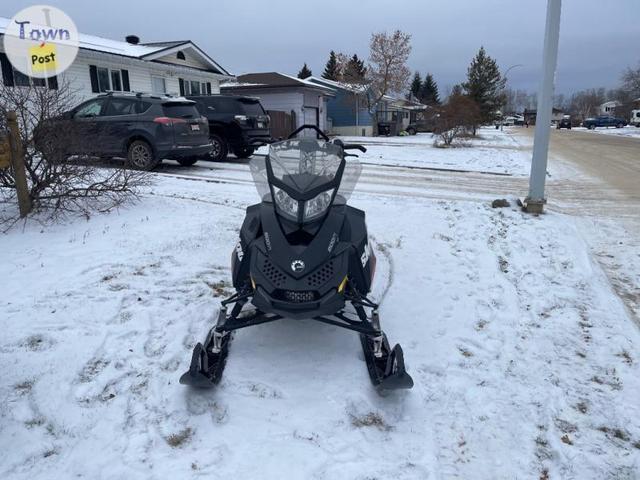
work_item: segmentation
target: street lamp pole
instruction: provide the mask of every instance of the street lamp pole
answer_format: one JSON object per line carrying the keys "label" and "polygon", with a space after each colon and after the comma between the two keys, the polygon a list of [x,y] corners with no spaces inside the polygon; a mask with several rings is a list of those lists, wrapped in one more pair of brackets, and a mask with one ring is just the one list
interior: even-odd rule
{"label": "street lamp pole", "polygon": [[552,100],[557,60],[561,12],[561,0],[548,0],[543,55],[543,74],[538,97],[533,151],[529,189],[529,193],[524,202],[526,212],[533,213],[542,213],[546,202],[545,193],[545,185],[552,110]]}

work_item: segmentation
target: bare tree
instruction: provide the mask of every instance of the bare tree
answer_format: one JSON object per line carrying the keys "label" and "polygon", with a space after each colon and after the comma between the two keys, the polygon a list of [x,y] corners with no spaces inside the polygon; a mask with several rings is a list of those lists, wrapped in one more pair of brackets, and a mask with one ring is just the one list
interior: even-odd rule
{"label": "bare tree", "polygon": [[623,73],[622,78],[622,89],[628,92],[632,96],[634,100],[640,98],[640,63],[636,69],[629,68]]}
{"label": "bare tree", "polygon": [[449,98],[446,104],[439,108],[439,115],[436,119],[434,133],[438,136],[441,141],[441,146],[451,147],[455,139],[468,132],[472,132],[475,127],[480,121],[482,117],[479,105],[472,99],[465,95],[459,94],[453,94]]}
{"label": "bare tree", "polygon": [[[76,101],[76,93],[67,81],[61,80],[57,89],[50,89],[42,86],[8,87],[0,85],[0,128],[5,127],[6,113],[12,110],[16,112],[19,126],[31,201],[35,211],[45,212],[45,218],[54,218],[67,213],[77,213],[88,215],[93,212],[104,212],[120,205],[137,195],[139,187],[148,183],[149,177],[143,172],[128,170],[121,164],[107,165],[104,169],[94,162],[68,158],[69,145],[78,141],[78,136],[72,135],[74,126],[70,120],[63,120],[65,112],[69,110]],[[15,179],[13,170],[0,170],[0,200],[6,204],[15,202]],[[12,225],[17,218],[14,209],[3,207],[0,220],[5,225]],[[92,142],[92,138],[83,138],[82,142]]]}
{"label": "bare tree", "polygon": [[369,64],[365,78],[365,82],[368,88],[368,107],[374,118],[374,134],[377,134],[378,115],[377,107],[387,94],[400,94],[407,89],[411,72],[407,66],[407,62],[411,49],[411,35],[398,30],[390,34],[383,32],[371,34]]}
{"label": "bare tree", "polygon": [[572,95],[569,101],[569,106],[571,114],[578,120],[582,120],[597,113],[598,108],[606,99],[604,87],[597,89],[588,89],[577,92]]}

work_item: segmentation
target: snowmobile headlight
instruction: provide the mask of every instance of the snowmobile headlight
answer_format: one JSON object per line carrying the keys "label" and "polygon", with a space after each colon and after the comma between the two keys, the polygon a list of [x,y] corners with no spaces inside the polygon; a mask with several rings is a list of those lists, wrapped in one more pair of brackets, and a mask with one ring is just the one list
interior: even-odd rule
{"label": "snowmobile headlight", "polygon": [[293,219],[297,220],[298,216],[298,202],[291,197],[283,190],[279,188],[274,186],[273,188],[274,192],[275,202],[280,211],[286,215],[293,218]]}
{"label": "snowmobile headlight", "polygon": [[321,193],[312,199],[305,202],[304,211],[304,220],[306,221],[311,220],[320,216],[326,211],[329,206],[331,202],[332,195],[332,191],[326,191]]}

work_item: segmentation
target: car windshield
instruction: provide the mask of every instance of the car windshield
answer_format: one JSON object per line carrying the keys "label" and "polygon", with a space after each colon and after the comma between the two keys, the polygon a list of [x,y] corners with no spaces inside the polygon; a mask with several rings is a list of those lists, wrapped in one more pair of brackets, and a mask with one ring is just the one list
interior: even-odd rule
{"label": "car windshield", "polygon": [[[301,194],[314,190],[323,192],[315,198],[296,208],[305,208],[304,220],[312,219],[316,207],[318,215],[328,208],[333,191],[331,184],[339,172],[340,165],[345,161],[345,165],[340,184],[336,193],[333,203],[338,204],[346,203],[354,189],[361,172],[361,165],[355,158],[351,158],[347,161],[343,160],[341,147],[332,143],[305,137],[305,138],[287,140],[271,144],[269,148],[269,153],[267,157],[255,156],[250,163],[250,167],[256,187],[260,196],[263,201],[273,201],[267,174],[267,160],[270,164],[274,177],[282,182],[290,189]],[[279,189],[274,187],[275,195],[290,198],[286,193]],[[282,206],[282,199],[278,197],[275,202]],[[295,217],[296,211],[290,209],[292,214],[286,216]],[[287,201],[293,205],[297,203],[292,199]],[[317,205],[321,202],[323,208]]]}

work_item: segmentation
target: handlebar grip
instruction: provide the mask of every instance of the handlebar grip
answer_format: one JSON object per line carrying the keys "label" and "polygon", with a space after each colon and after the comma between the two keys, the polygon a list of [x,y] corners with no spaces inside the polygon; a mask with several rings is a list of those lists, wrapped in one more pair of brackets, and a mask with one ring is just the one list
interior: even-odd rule
{"label": "handlebar grip", "polygon": [[343,146],[343,150],[351,150],[356,149],[362,152],[362,153],[366,153],[367,149],[362,145],[356,144],[344,144]]}

